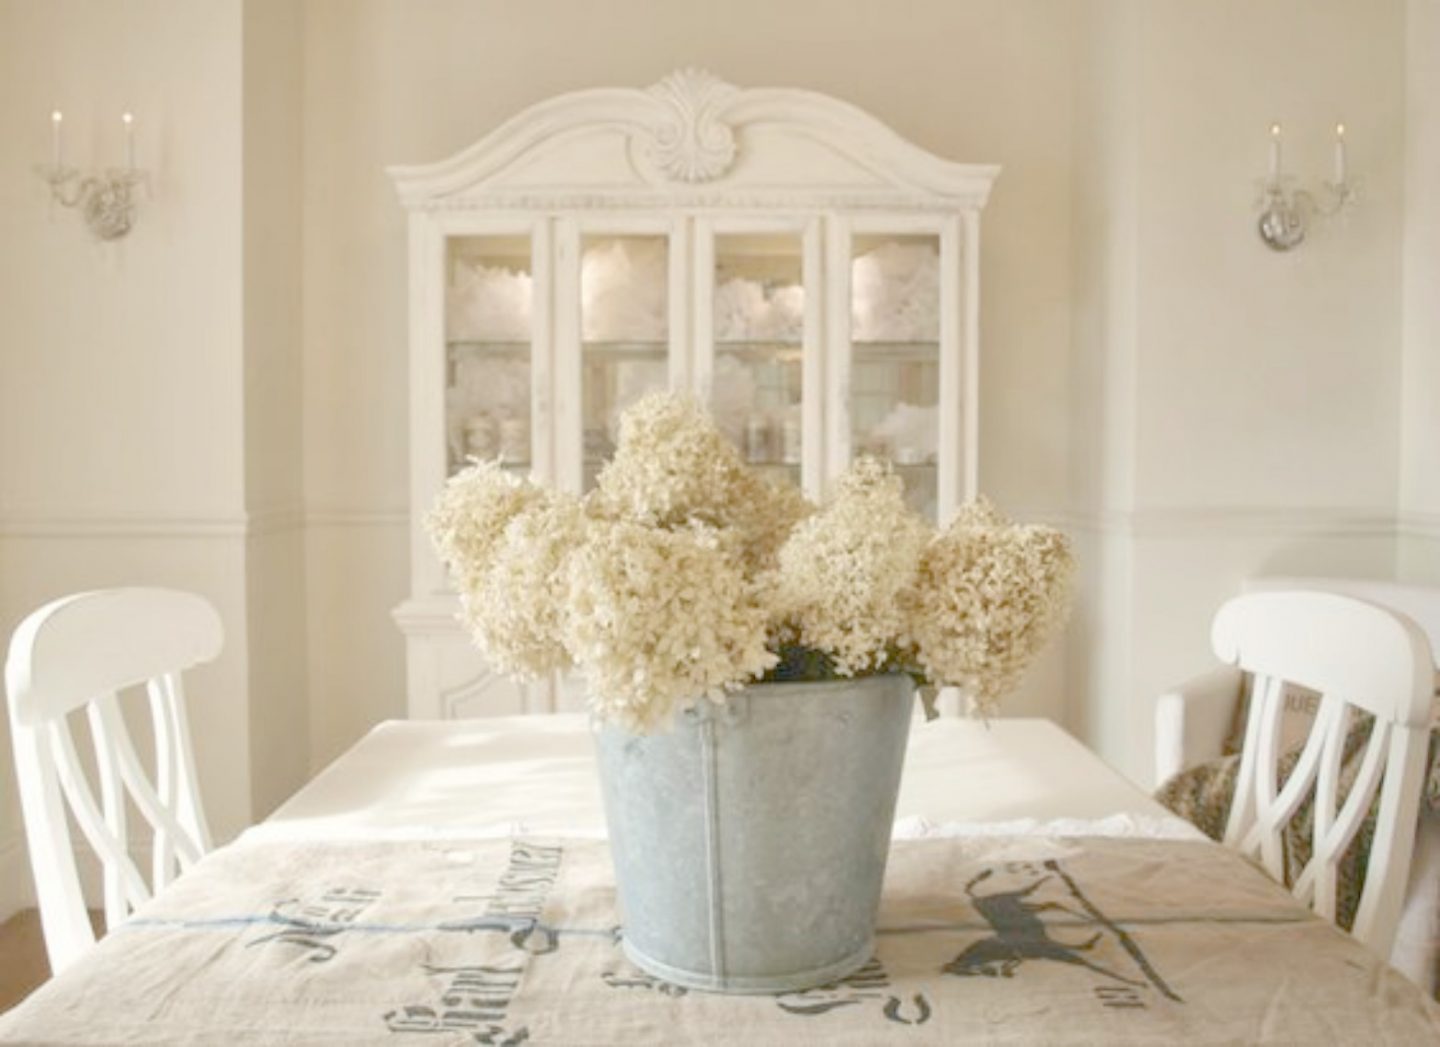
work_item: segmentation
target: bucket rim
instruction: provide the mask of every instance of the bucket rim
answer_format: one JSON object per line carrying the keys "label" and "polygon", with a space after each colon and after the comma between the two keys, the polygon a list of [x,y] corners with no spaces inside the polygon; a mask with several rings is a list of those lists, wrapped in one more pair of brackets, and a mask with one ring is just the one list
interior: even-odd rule
{"label": "bucket rim", "polygon": [[[749,704],[757,701],[794,700],[801,698],[824,700],[827,696],[859,690],[874,691],[895,690],[897,701],[912,701],[919,688],[912,676],[903,672],[896,671],[861,676],[822,680],[752,682],[726,694],[722,700],[697,699],[693,705],[676,711],[667,729],[710,721],[731,722],[744,717]],[[600,733],[616,732],[637,737],[645,737],[657,732],[637,731],[620,724],[605,720],[592,714],[590,720],[592,731]]]}

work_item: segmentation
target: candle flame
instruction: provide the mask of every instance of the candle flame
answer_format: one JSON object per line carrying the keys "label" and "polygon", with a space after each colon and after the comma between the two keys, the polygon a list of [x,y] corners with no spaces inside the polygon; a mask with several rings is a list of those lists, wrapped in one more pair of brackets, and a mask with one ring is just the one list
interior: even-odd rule
{"label": "candle flame", "polygon": [[1336,124],[1336,134],[1338,138],[1343,138],[1345,134],[1345,124],[1342,122]]}
{"label": "candle flame", "polygon": [[1281,125],[1278,123],[1273,123],[1270,127],[1270,133],[1272,137],[1279,138],[1281,134]]}
{"label": "candle flame", "polygon": [[134,118],[132,113],[127,111],[122,116],[122,120],[127,126],[133,123]]}
{"label": "candle flame", "polygon": [[58,124],[62,122],[63,118],[62,112],[58,110],[54,110],[51,114],[52,122]]}

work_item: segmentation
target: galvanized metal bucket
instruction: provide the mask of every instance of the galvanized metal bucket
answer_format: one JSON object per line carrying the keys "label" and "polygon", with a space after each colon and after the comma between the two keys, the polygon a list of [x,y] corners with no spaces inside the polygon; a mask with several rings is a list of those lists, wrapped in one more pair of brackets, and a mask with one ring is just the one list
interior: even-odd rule
{"label": "galvanized metal bucket", "polygon": [[623,951],[638,967],[672,984],[725,993],[770,993],[803,989],[832,982],[862,966],[870,956],[915,688],[907,676],[887,675],[853,680],[753,685],[732,695],[724,707],[707,704],[680,717],[672,730],[642,737],[609,725],[596,733],[600,771],[622,916]]}

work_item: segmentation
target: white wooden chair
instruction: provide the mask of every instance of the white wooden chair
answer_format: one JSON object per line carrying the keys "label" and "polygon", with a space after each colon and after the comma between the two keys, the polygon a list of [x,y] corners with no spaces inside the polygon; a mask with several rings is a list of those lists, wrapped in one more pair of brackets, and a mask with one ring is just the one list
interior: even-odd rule
{"label": "white wooden chair", "polygon": [[[1380,956],[1390,956],[1410,869],[1425,770],[1434,673],[1430,647],[1424,632],[1412,620],[1371,603],[1331,592],[1255,592],[1227,601],[1214,618],[1211,643],[1220,659],[1254,675],[1254,683],[1235,794],[1225,834],[1226,843],[1255,858],[1279,881],[1284,877],[1283,831],[1307,795],[1314,789],[1313,854],[1292,886],[1293,894],[1323,917],[1335,921],[1338,865],[1379,793],[1378,816],[1363,890],[1351,932]],[[1277,784],[1284,681],[1312,689],[1323,695],[1315,723],[1283,788]],[[1376,720],[1353,785],[1342,806],[1337,802],[1343,750],[1354,708],[1370,712]]]}
{"label": "white wooden chair", "polygon": [[[194,594],[157,588],[127,588],[82,593],[57,600],[28,615],[13,635],[5,671],[18,783],[44,935],[53,974],[65,968],[95,942],[82,894],[67,817],[66,804],[102,864],[105,920],[108,931],[212,847],[199,798],[179,674],[190,667],[215,659],[224,639],[218,614],[206,600]],[[116,696],[123,689],[143,684],[147,690],[154,733],[156,774],[152,780],[135,751]],[[83,707],[88,718],[101,797],[99,804],[73,742],[68,714]],[[131,859],[126,796],[153,831],[149,881]]]}

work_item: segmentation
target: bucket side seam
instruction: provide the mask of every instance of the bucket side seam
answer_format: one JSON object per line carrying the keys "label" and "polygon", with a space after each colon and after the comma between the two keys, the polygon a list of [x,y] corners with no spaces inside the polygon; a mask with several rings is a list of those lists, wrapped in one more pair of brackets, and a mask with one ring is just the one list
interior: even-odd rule
{"label": "bucket side seam", "polygon": [[714,719],[707,719],[702,723],[703,774],[706,838],[707,882],[709,909],[709,926],[711,965],[714,976],[722,982],[726,974],[720,857],[719,822],[719,806],[715,726]]}

